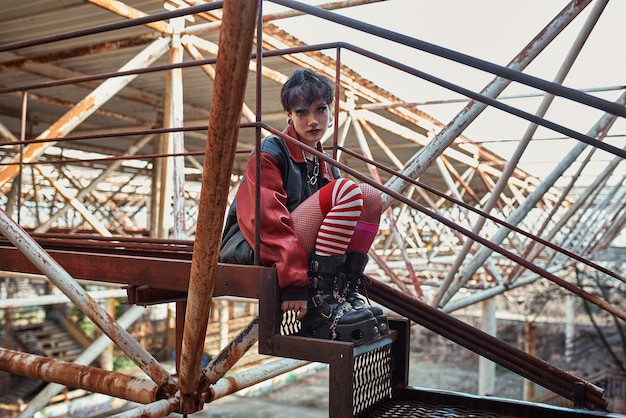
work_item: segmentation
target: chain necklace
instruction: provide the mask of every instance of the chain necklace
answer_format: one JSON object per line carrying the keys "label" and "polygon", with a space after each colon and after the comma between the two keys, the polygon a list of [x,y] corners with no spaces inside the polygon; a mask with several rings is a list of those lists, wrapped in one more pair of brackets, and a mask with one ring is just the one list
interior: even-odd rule
{"label": "chain necklace", "polygon": [[319,162],[316,156],[313,160],[306,159],[307,163],[307,170],[306,183],[310,188],[316,185],[318,180],[319,174]]}

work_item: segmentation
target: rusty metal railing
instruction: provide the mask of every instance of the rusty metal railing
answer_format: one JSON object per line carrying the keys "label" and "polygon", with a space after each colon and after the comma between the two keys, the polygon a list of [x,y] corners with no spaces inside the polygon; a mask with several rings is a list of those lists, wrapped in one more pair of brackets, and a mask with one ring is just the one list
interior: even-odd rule
{"label": "rusty metal railing", "polygon": [[[85,383],[82,378],[93,371],[85,366],[74,366],[75,377],[66,383],[105,393],[109,382],[114,378],[139,390],[128,392],[117,386],[110,394],[150,405],[132,412],[157,416],[174,411],[192,413],[202,408],[206,391],[211,385],[214,399],[267,376],[263,371],[243,376],[233,388],[215,378],[226,371],[234,358],[231,352],[249,348],[255,340],[255,324],[251,324],[237,341],[225,350],[226,363],[211,365],[216,368],[199,377],[196,372],[200,362],[199,351],[208,315],[207,310],[213,294],[219,236],[214,225],[220,225],[222,210],[213,208],[213,213],[202,211],[199,216],[199,225],[190,277],[180,383],[176,383],[161,366],[102,310],[46,252],[1,210],[0,215],[0,230],[85,313],[131,358],[152,378],[152,382],[122,377],[113,373],[102,373],[102,380]],[[415,301],[375,282],[371,294],[375,300],[412,320],[416,321],[554,391],[574,399],[577,405],[599,409],[605,405],[597,389],[544,363],[501,344],[498,339],[486,339],[485,334],[458,323],[453,326],[450,318],[433,309],[418,304],[420,311],[414,307]],[[232,162],[236,143],[231,131],[240,127],[238,119],[242,92],[243,67],[249,57],[250,44],[239,43],[240,37],[250,39],[252,5],[231,1],[232,7],[241,6],[248,23],[245,36],[230,34],[229,20],[225,17],[225,48],[234,51],[233,55],[223,54],[224,59],[234,59],[229,64],[231,80],[240,90],[234,90],[232,84],[216,84],[216,98],[227,107],[211,106],[217,109],[225,109],[223,113],[212,112],[205,162],[206,177],[202,189],[213,194],[201,196],[201,208],[208,208],[213,201],[222,199],[227,193],[229,170],[223,170],[222,159],[215,161],[215,156],[220,155]],[[280,4],[382,36],[390,37],[407,45],[439,55],[579,102],[624,117],[626,112],[624,107],[501,66],[497,66],[367,25],[318,10],[297,2],[275,0]],[[588,143],[593,138],[505,105],[484,94],[477,94],[346,43],[333,43],[258,54],[259,58],[329,48],[348,49],[451,89],[481,102]],[[388,195],[416,209],[549,279],[625,320],[626,314],[570,285],[548,272],[419,205],[415,202],[312,149],[307,150],[359,179],[372,184]],[[141,24],[221,7],[222,1],[209,4],[106,26],[1,46],[0,52],[37,44],[67,39],[101,31]],[[50,362],[2,349],[0,353],[1,368],[36,376],[35,370],[23,365],[32,363],[49,365],[51,373],[41,377],[59,380],[61,363]],[[202,65],[221,61],[213,59],[166,65],[143,70],[102,74],[63,80],[57,83],[45,83],[46,87],[55,85]],[[265,123],[258,122],[241,126],[265,129],[290,141],[294,141]],[[593,145],[617,156],[625,157],[624,150],[594,141]],[[36,89],[44,84],[0,89],[0,93]],[[289,370],[303,363],[295,361],[284,361],[276,369]],[[141,132],[180,132],[194,128],[145,130]],[[19,141],[11,144],[26,145],[33,141]],[[552,372],[549,378],[545,378],[546,367]],[[165,155],[189,155],[193,153],[162,154]],[[222,171],[212,171],[212,167],[219,167]],[[393,173],[400,179],[404,176],[400,173]]]}

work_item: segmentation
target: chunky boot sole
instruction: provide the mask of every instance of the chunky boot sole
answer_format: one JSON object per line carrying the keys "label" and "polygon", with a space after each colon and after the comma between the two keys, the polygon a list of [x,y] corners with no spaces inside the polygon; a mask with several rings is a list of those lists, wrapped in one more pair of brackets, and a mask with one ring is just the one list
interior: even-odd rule
{"label": "chunky boot sole", "polygon": [[378,327],[378,323],[375,318],[371,318],[358,322],[347,324],[337,324],[334,331],[335,335],[333,337],[333,330],[330,329],[331,323],[325,321],[321,323],[317,321],[317,324],[307,324],[306,317],[302,322],[302,327],[298,335],[308,337],[332,340],[338,341],[351,342],[356,346],[379,339],[381,335]]}
{"label": "chunky boot sole", "polygon": [[368,304],[361,298],[352,298],[348,297],[348,302],[352,305],[355,310],[368,309],[372,314],[375,320],[377,321],[380,334],[385,335],[389,334],[390,331],[387,317],[384,314],[381,308],[376,306],[372,306]]}
{"label": "chunky boot sole", "polygon": [[379,331],[381,335],[387,335],[390,331],[387,317],[384,314],[381,308],[374,306],[366,306],[371,311],[374,318],[377,322]]}
{"label": "chunky boot sole", "polygon": [[[388,335],[390,331],[387,316],[383,314],[381,309],[381,314],[379,315],[375,315],[374,319],[376,320],[380,334],[383,335]],[[374,312],[371,313],[375,314]]]}
{"label": "chunky boot sole", "polygon": [[382,309],[377,307],[367,306],[368,307],[358,308],[356,309],[369,309],[373,315],[374,319],[377,323],[377,325],[380,335],[387,335],[390,331],[387,317],[383,313]]}

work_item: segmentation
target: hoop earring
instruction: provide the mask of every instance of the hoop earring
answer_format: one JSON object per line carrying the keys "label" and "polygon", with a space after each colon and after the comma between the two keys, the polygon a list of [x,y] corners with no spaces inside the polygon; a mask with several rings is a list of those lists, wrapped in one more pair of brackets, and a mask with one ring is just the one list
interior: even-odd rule
{"label": "hoop earring", "polygon": [[288,125],[293,125],[293,121],[290,117],[287,121]]}

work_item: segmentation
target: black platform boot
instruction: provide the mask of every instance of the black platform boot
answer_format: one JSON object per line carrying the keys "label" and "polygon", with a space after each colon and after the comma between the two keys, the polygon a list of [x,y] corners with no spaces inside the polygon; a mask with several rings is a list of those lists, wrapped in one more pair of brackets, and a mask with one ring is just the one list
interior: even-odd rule
{"label": "black platform boot", "polygon": [[346,262],[343,269],[347,282],[348,288],[346,296],[346,300],[350,303],[355,310],[369,309],[372,313],[378,324],[379,332],[384,335],[389,333],[389,327],[387,318],[380,307],[373,306],[363,298],[360,292],[362,290],[366,293],[366,287],[371,284],[371,280],[363,273],[369,260],[368,255],[357,252],[347,252]]}
{"label": "black platform boot", "polygon": [[301,321],[302,326],[299,335],[311,337],[350,342],[359,345],[377,339],[380,335],[378,324],[369,309],[355,309],[346,301],[345,297],[348,290],[347,283],[342,274],[337,274],[344,263],[347,256],[343,255],[325,256],[315,255],[311,256],[310,271],[309,303],[306,316]]}

